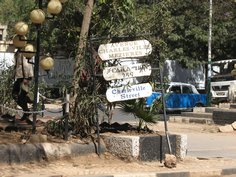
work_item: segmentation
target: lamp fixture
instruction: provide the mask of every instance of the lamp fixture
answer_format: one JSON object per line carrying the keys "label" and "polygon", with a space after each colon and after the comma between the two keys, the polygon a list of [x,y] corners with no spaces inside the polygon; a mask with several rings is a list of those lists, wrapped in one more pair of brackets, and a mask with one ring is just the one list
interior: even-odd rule
{"label": "lamp fixture", "polygon": [[39,64],[42,69],[46,71],[47,71],[51,70],[54,65],[54,61],[53,58],[52,58],[48,56],[43,56],[40,61]]}
{"label": "lamp fixture", "polygon": [[25,22],[21,21],[17,23],[16,23],[14,27],[15,33],[19,35],[26,35],[28,32],[28,26]]}
{"label": "lamp fixture", "polygon": [[26,59],[30,59],[35,56],[35,51],[36,53],[35,47],[31,44],[26,44],[26,45],[23,50],[24,51],[21,51],[23,55]]}
{"label": "lamp fixture", "polygon": [[50,0],[50,2],[48,4],[47,8],[47,12],[53,15],[56,15],[60,13],[62,9],[62,5],[60,1],[58,0]]}
{"label": "lamp fixture", "polygon": [[26,44],[27,43],[26,40],[27,40],[26,36],[22,35],[24,36],[20,35],[17,34],[13,36],[13,45],[18,48],[23,48]]}
{"label": "lamp fixture", "polygon": [[31,11],[30,15],[30,19],[33,23],[38,24],[42,24],[45,20],[45,14],[43,10],[41,9],[33,9],[35,10]]}

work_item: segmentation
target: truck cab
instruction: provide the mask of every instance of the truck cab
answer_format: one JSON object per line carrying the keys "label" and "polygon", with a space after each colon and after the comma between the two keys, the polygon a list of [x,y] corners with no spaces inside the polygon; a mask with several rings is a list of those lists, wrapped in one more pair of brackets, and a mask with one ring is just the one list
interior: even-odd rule
{"label": "truck cab", "polygon": [[236,76],[234,71],[236,71],[235,64],[236,66],[236,59],[231,59],[227,60],[221,60],[213,62],[212,63],[211,68],[212,66],[211,72],[212,70],[211,77],[211,85],[212,103],[213,103],[217,104],[223,102],[227,102],[231,101],[234,102],[236,97],[235,87],[236,83]]}

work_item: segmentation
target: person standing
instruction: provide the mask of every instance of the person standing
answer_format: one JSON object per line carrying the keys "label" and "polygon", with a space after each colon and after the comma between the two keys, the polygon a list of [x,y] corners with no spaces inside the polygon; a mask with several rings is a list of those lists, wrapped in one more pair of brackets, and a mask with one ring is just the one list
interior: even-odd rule
{"label": "person standing", "polygon": [[[15,54],[15,75],[14,80],[15,80],[13,85],[12,94],[13,99],[15,100],[17,104],[21,107],[24,112],[29,112],[30,110],[28,106],[28,103],[33,103],[33,95],[31,91],[30,93],[30,81],[32,80],[33,76],[33,65],[27,61],[29,60],[23,56],[23,54],[18,51]],[[26,121],[28,124],[32,124],[32,122],[29,118],[30,113],[23,113],[23,115],[20,120],[22,121]]]}

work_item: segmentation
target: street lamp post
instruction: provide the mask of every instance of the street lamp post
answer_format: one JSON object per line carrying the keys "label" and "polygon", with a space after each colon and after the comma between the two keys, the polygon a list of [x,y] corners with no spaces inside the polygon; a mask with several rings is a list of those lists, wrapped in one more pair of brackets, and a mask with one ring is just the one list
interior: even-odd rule
{"label": "street lamp post", "polygon": [[[41,27],[40,25],[36,25],[37,32],[36,36],[37,34],[36,41],[36,52],[34,64],[34,96],[33,107],[33,111],[37,111],[38,103],[38,83],[39,67],[40,51],[40,39]],[[36,116],[38,115],[34,114],[33,115],[33,127],[32,132],[35,133],[36,133]],[[43,4],[41,4],[40,3],[42,3],[42,0],[39,0],[39,6]]]}
{"label": "street lamp post", "polygon": [[[34,9],[30,14],[30,19],[32,22],[36,27],[36,50],[35,52],[34,47],[30,47],[28,46],[32,46],[30,43],[30,45],[26,44],[27,39],[25,35],[27,34],[28,30],[28,25],[23,22],[19,23],[18,21],[18,27],[16,24],[15,28],[17,28],[17,35],[13,38],[13,43],[17,48],[21,48],[25,47],[23,51],[21,51],[26,58],[27,59],[31,59],[35,54],[34,63],[34,85],[33,112],[33,119],[32,132],[36,134],[36,118],[37,114],[36,114],[38,107],[38,100],[39,96],[38,92],[39,74],[39,65],[46,71],[48,72],[53,66],[53,59],[50,57],[43,58],[41,62],[40,57],[40,44],[41,26],[43,22],[44,22],[46,18],[45,14],[43,10],[43,4],[42,0],[38,0],[38,9]],[[66,0],[50,0],[48,3],[47,8],[47,12],[53,16],[58,14],[61,12],[62,8],[62,3],[66,2]]]}
{"label": "street lamp post", "polygon": [[211,104],[211,66],[212,54],[211,52],[212,48],[211,50],[212,34],[212,0],[209,0],[209,28],[208,45],[208,65],[207,69],[208,67],[207,76],[207,105],[210,106]]}

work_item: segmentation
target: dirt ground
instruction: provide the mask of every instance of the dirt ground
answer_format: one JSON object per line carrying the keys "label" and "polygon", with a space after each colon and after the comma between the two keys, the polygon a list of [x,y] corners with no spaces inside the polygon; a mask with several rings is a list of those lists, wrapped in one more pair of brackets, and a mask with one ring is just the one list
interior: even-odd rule
{"label": "dirt ground", "polygon": [[[0,144],[18,144],[31,143],[30,141],[30,137],[32,133],[32,126],[30,125],[24,124],[20,126],[25,128],[23,129],[25,130],[17,130],[16,132],[14,128],[10,129],[12,131],[0,131]],[[198,132],[217,133],[219,128],[215,125],[194,124],[171,123],[168,123],[168,132],[173,133],[177,133]],[[46,142],[54,142],[58,143],[62,142],[62,143],[66,142],[63,138],[63,137],[58,138],[58,137],[47,134],[45,130],[44,132],[45,124],[43,123],[39,126],[37,126],[37,134],[46,134],[47,136]],[[150,130],[155,132],[156,133],[165,131],[164,126],[164,122],[161,121],[156,124],[149,124],[148,127]],[[70,136],[68,141],[76,141],[80,138],[76,136]],[[137,131],[127,131],[124,133],[131,134],[137,134]],[[3,124],[1,120],[0,121],[0,127],[3,127],[7,125],[1,125]],[[12,124],[13,123],[7,123],[10,128]],[[125,132],[123,131],[117,131],[123,133]],[[143,132],[146,133],[151,133],[149,132]]]}
{"label": "dirt ground", "polygon": [[[2,119],[3,115],[1,115],[0,120],[0,144],[7,144],[14,143],[21,144],[30,142],[28,141],[32,131],[32,126],[20,122],[19,120],[21,116],[19,115],[16,116],[16,120],[19,125],[20,128],[16,131],[12,123],[8,121],[8,116],[7,118],[3,118]],[[168,123],[168,131],[171,133],[194,132],[203,132],[214,133],[218,132],[218,127],[214,125],[194,124],[188,124]],[[45,126],[45,122],[47,122],[55,118],[56,117],[49,116],[47,115],[43,117],[37,115],[37,134],[47,134],[47,140],[49,142],[65,142],[62,137],[60,138],[54,136],[48,135],[44,130]],[[163,132],[165,127],[163,121],[161,121],[156,124],[149,124],[147,125],[149,129],[154,131],[158,133],[159,132]],[[60,109],[60,106],[56,105],[49,104],[45,107],[48,107],[53,110],[57,110]],[[75,136],[71,136],[69,140],[71,141],[76,140],[79,138]],[[136,132],[135,131],[131,131],[127,132],[127,131],[124,133],[131,134],[135,134]],[[4,131],[2,130],[7,130],[8,131]],[[31,119],[32,121],[32,117],[31,115]],[[124,128],[128,127],[126,126],[127,127],[122,127]],[[122,129],[121,131],[118,132],[122,132]],[[117,125],[116,128],[117,130]],[[5,127],[10,127],[8,128]]]}
{"label": "dirt ground", "polygon": [[236,160],[226,159],[219,159],[215,158],[209,159],[199,159],[192,157],[188,157],[184,160],[178,162],[177,167],[172,169],[166,168],[163,164],[158,161],[151,162],[129,161],[125,161],[106,153],[99,157],[95,154],[91,154],[86,156],[82,156],[70,159],[63,159],[52,162],[31,163],[27,164],[19,165],[0,165],[0,176],[17,177],[38,177],[36,176],[44,177],[48,176],[53,177],[70,177],[75,176],[98,175],[126,174],[133,173],[141,174],[144,173],[168,172],[183,171],[187,171],[191,170],[204,173],[206,171],[213,171],[212,173],[217,170],[218,166],[221,169],[223,165],[234,166],[236,165]]}
{"label": "dirt ground", "polygon": [[[0,176],[13,177],[28,177],[32,176],[36,177],[38,176],[43,177],[48,176],[54,177],[61,176],[65,177],[93,175],[125,174],[134,173],[159,172],[166,171],[170,172],[179,171],[187,171],[191,170],[204,173],[204,171],[211,170],[213,176],[216,169],[224,167],[236,167],[236,159],[215,158],[203,159],[199,159],[195,157],[187,157],[183,160],[178,162],[176,168],[169,169],[165,167],[162,163],[158,161],[150,162],[143,162],[135,160],[129,160],[129,161],[120,159],[108,153],[106,153],[99,156],[96,154],[91,154],[68,159],[62,159],[54,161],[48,162],[44,161],[40,162],[33,162],[25,164],[13,164],[9,165],[1,164],[0,167]],[[192,124],[172,123],[168,123],[169,132],[178,133],[194,132],[213,133],[218,133],[218,127],[214,125]],[[0,135],[1,144],[6,140],[13,142],[17,140],[17,143],[21,138],[19,132],[3,133],[1,130]],[[152,129],[156,131],[164,131],[164,122],[159,122],[158,124],[152,125],[147,125]]]}

